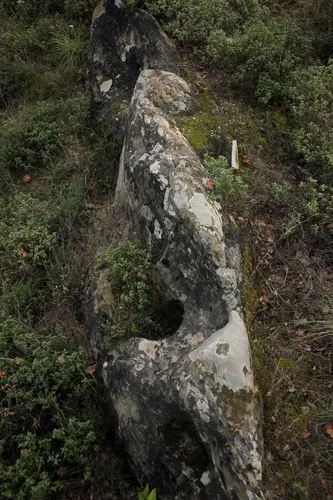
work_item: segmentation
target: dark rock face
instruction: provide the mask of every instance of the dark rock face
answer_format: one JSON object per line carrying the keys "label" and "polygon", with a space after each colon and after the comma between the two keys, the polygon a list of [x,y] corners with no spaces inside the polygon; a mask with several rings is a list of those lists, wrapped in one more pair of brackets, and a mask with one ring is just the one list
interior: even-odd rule
{"label": "dark rock face", "polygon": [[95,10],[93,17],[91,36],[91,47],[89,55],[89,82],[93,97],[93,109],[95,118],[100,119],[104,118],[111,112],[117,112],[119,105],[130,99],[138,76],[143,69],[152,68],[173,70],[180,62],[176,49],[160,28],[156,20],[145,11],[138,9],[130,9],[125,7],[125,1],[117,0],[103,0]]}
{"label": "dark rock face", "polygon": [[134,90],[130,108],[116,192],[116,203],[137,226],[156,258],[156,273],[168,296],[183,306],[183,321],[176,333],[158,341],[136,338],[126,340],[110,352],[105,348],[102,331],[94,319],[103,313],[103,279],[95,285],[94,313],[90,314],[92,342],[113,405],[120,436],[138,477],[144,476],[149,483],[157,487],[159,498],[166,500],[188,500],[261,499],[260,487],[262,447],[259,423],[259,406],[253,380],[249,343],[243,316],[241,253],[238,236],[231,236],[218,203],[210,200],[202,184],[202,179],[209,175],[175,123],[176,115],[191,114],[196,106],[187,83],[174,74],[156,70],[143,70],[140,75]]}

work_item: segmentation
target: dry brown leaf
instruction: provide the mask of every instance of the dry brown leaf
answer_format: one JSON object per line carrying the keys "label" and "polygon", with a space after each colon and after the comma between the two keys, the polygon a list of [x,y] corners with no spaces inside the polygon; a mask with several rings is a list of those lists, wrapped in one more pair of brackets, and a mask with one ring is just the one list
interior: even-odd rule
{"label": "dry brown leaf", "polygon": [[304,439],[306,439],[311,436],[311,433],[308,431],[304,431],[300,433],[300,436]]}
{"label": "dry brown leaf", "polygon": [[0,370],[0,379],[3,379],[5,376],[5,372],[4,372]]}
{"label": "dry brown leaf", "polygon": [[242,162],[245,164],[250,165],[251,163],[251,162],[250,158],[246,155],[245,154],[242,158]]}
{"label": "dry brown leaf", "polygon": [[206,189],[210,190],[214,190],[214,186],[212,181],[211,179],[207,179],[206,183],[205,184]]}
{"label": "dry brown leaf", "polygon": [[14,361],[16,365],[20,365],[21,363],[21,359],[19,357],[15,357],[15,360]]}
{"label": "dry brown leaf", "polygon": [[21,255],[24,259],[25,258],[29,257],[29,253],[26,249],[22,248],[21,249]]}
{"label": "dry brown leaf", "polygon": [[91,366],[87,368],[86,371],[87,374],[91,375],[96,372],[96,368],[95,366]]}
{"label": "dry brown leaf", "polygon": [[27,184],[31,182],[32,178],[33,177],[29,174],[25,174],[22,178],[22,182],[25,184]]}
{"label": "dry brown leaf", "polygon": [[86,206],[88,209],[95,209],[96,207],[96,205],[92,203],[87,203]]}
{"label": "dry brown leaf", "polygon": [[325,429],[327,434],[333,439],[333,429],[332,422],[329,422],[325,424]]}

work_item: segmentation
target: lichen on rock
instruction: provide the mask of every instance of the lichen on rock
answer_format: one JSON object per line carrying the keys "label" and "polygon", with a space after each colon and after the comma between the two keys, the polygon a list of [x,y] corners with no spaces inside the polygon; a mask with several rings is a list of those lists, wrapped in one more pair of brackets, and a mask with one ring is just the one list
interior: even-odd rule
{"label": "lichen on rock", "polygon": [[210,498],[216,500],[228,498],[250,499],[261,498],[261,441],[258,397],[254,386],[249,343],[244,318],[241,245],[234,230],[230,231],[228,218],[216,201],[212,201],[200,181],[209,175],[177,124],[177,117],[195,113],[198,107],[188,84],[175,74],[157,70],[143,70],[138,78],[128,110],[127,123],[116,191],[116,205],[132,222],[154,255],[154,272],[160,286],[175,303],[182,304],[183,314],[181,325],[171,336],[155,340],[144,338],[144,332],[119,344],[111,351],[106,350],[98,328],[93,329],[92,338],[118,422],[118,432],[133,463],[135,472],[156,486],[162,500]]}

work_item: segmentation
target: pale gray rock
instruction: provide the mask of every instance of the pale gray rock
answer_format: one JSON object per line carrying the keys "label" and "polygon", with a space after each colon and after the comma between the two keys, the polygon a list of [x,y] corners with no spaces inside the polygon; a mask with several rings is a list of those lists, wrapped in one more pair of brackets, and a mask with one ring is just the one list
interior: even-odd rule
{"label": "pale gray rock", "polygon": [[113,408],[112,414],[125,450],[131,458],[136,475],[158,488],[158,497],[163,500],[188,500],[261,499],[262,445],[260,429],[260,406],[254,385],[250,349],[244,318],[240,236],[232,221],[222,216],[219,204],[211,200],[201,184],[201,179],[210,176],[176,124],[177,116],[194,113],[196,105],[188,85],[175,74],[154,70],[143,70],[139,76],[130,105],[116,192],[116,203],[139,230],[155,256],[155,272],[167,296],[183,308],[183,319],[179,328],[173,335],[157,340],[148,340],[144,335],[124,341],[110,351],[106,347],[98,320],[106,310],[101,304],[107,304],[105,278],[101,274],[95,282],[90,312],[86,314],[86,322]]}

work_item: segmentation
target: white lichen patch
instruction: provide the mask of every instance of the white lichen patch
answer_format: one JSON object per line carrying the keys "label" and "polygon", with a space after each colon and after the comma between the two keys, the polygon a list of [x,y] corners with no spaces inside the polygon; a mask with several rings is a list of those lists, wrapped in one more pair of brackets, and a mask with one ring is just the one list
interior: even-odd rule
{"label": "white lichen patch", "polygon": [[162,238],[163,233],[162,229],[158,220],[155,220],[154,227],[154,234],[155,238],[160,239]]}
{"label": "white lichen patch", "polygon": [[205,471],[202,475],[200,479],[201,483],[205,486],[206,486],[211,482],[210,473],[209,471]]}
{"label": "white lichen patch", "polygon": [[158,342],[152,341],[146,340],[148,339],[145,339],[141,340],[138,346],[138,349],[150,358],[150,359],[155,360],[156,356],[156,347],[158,344]]}
{"label": "white lichen patch", "polygon": [[160,170],[160,163],[158,161],[154,161],[154,162],[149,168],[151,173],[156,174],[158,174]]}
{"label": "white lichen patch", "polygon": [[218,213],[212,206],[207,199],[205,195],[201,192],[194,192],[190,200],[189,199],[190,210],[196,217],[197,221],[199,225],[208,228],[215,229],[219,234],[223,234],[222,219]]}
{"label": "white lichen patch", "polygon": [[[192,352],[189,356],[192,361],[200,364],[202,370],[210,374],[215,373],[215,377],[220,380],[221,385],[225,385],[234,392],[244,389],[254,390],[253,375],[250,362],[250,351],[247,333],[244,323],[242,319],[237,311],[232,311],[227,325],[210,336],[202,345]],[[220,344],[229,344],[229,349],[227,355],[219,355],[219,348]]]}
{"label": "white lichen patch", "polygon": [[105,81],[100,85],[100,91],[105,94],[111,89],[113,82],[113,81],[114,80],[110,79]]}

